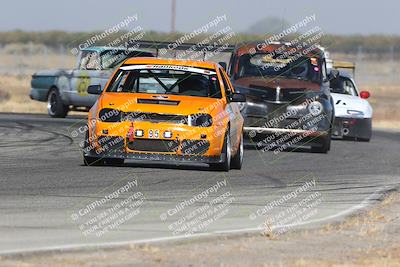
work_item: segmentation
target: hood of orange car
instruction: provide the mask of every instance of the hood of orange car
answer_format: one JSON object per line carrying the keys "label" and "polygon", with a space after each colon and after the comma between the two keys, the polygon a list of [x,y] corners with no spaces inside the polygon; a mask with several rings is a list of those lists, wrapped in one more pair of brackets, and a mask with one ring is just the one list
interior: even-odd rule
{"label": "hood of orange car", "polygon": [[308,81],[303,80],[283,78],[279,77],[280,78],[262,77],[246,77],[235,80],[235,85],[248,88],[255,88],[262,89],[263,87],[270,88],[276,88],[278,85],[282,89],[291,89],[295,88],[299,89],[303,88],[308,90],[312,90],[319,91],[320,89],[320,85],[316,83]]}
{"label": "hood of orange car", "polygon": [[175,95],[144,94],[134,93],[104,93],[100,99],[100,108],[106,108],[117,109],[124,112],[145,112],[165,114],[187,115],[199,113],[211,113],[218,105],[218,99],[216,98],[199,97]]}

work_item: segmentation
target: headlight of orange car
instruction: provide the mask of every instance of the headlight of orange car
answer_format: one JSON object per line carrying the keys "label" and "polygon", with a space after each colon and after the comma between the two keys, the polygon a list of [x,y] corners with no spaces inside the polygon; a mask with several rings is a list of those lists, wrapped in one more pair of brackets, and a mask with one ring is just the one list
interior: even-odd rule
{"label": "headlight of orange car", "polygon": [[188,116],[188,125],[191,126],[208,127],[212,125],[213,121],[212,117],[208,114],[193,114]]}
{"label": "headlight of orange car", "polygon": [[118,110],[114,109],[104,108],[105,109],[101,109],[99,113],[99,120],[103,122],[117,122],[121,121],[121,118],[122,112]]}

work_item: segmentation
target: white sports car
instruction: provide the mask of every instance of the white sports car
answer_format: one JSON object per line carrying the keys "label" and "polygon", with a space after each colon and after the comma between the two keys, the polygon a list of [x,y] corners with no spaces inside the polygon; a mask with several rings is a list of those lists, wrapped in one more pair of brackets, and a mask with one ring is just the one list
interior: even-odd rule
{"label": "white sports car", "polygon": [[372,134],[372,115],[373,111],[371,106],[367,100],[371,94],[367,91],[363,91],[359,92],[354,80],[347,72],[340,71],[338,76],[330,81],[331,93],[335,109],[335,117],[332,135],[334,137],[364,141],[369,141]]}

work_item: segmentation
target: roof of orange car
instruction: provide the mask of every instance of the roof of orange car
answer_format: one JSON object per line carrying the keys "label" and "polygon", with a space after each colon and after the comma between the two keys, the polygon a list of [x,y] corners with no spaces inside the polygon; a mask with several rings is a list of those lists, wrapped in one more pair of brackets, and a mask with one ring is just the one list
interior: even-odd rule
{"label": "roof of orange car", "polygon": [[139,64],[144,64],[165,65],[171,65],[186,66],[204,68],[212,69],[216,69],[217,68],[217,64],[213,62],[205,61],[188,60],[170,59],[166,59],[147,57],[133,57],[135,58],[130,58],[126,60],[123,64],[124,65]]}

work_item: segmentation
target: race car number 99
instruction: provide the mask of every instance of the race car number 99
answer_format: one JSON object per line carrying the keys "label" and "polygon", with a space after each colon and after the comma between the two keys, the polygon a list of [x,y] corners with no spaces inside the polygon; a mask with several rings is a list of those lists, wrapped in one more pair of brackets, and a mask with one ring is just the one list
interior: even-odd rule
{"label": "race car number 99", "polygon": [[149,130],[148,134],[149,138],[159,138],[159,130]]}

